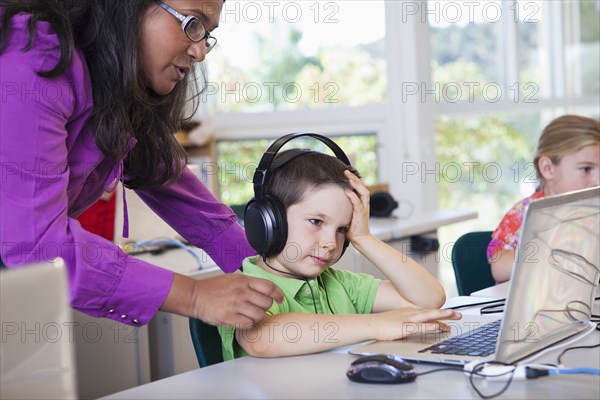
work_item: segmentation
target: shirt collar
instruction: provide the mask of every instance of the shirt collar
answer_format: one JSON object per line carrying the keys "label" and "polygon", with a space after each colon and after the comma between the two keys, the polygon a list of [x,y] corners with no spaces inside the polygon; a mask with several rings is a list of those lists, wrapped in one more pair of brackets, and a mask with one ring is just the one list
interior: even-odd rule
{"label": "shirt collar", "polygon": [[[246,259],[243,264],[243,272],[252,276],[266,279],[271,281],[276,284],[279,288],[290,296],[295,297],[298,293],[307,283],[303,279],[290,278],[274,274],[264,270],[256,264],[260,256],[253,256]],[[309,279],[310,282],[317,278]]]}

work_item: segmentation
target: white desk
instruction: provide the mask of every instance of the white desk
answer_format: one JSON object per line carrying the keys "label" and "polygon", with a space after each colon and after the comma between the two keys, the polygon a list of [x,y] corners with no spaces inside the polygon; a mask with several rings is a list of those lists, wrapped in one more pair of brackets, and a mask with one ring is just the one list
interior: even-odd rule
{"label": "white desk", "polygon": [[476,297],[489,297],[502,298],[506,298],[508,294],[509,286],[510,282],[505,282],[500,284],[483,289],[479,290],[475,292],[471,293],[471,296]]}
{"label": "white desk", "polygon": [[[395,385],[376,385],[351,382],[344,376],[349,364],[357,357],[347,354],[346,349],[304,356],[268,359],[246,357],[187,372],[111,395],[105,399],[241,399],[392,399],[455,399],[478,398],[477,393],[471,387],[467,376],[460,372],[442,371],[418,377],[415,382]],[[563,375],[541,378],[536,380],[514,381],[500,399],[600,399],[600,377],[589,375]],[[568,351],[561,359],[566,368],[586,367],[600,369],[600,348]],[[575,343],[557,346],[543,353],[530,362],[556,364],[558,355],[564,348],[585,345],[594,345],[600,343],[600,332],[593,331]],[[485,395],[499,390],[501,383],[487,381],[479,383],[478,387]],[[505,296],[508,285],[491,288],[488,294]],[[415,364],[418,373],[441,367],[436,365]],[[474,309],[467,309],[464,313],[471,313]],[[597,302],[594,313],[598,312]]]}
{"label": "white desk", "polygon": [[[412,383],[392,385],[376,385],[351,382],[345,376],[345,371],[355,357],[345,353],[328,352],[312,355],[273,359],[261,359],[246,357],[181,374],[111,395],[105,399],[296,399],[387,399],[391,398],[406,399],[462,399],[479,397],[469,384],[468,377],[460,372],[446,371],[420,376]],[[513,381],[509,388],[500,398],[530,399],[600,399],[600,377],[587,375],[572,375],[542,378],[535,380]],[[573,350],[563,357],[564,366],[600,368],[600,349]],[[579,344],[596,344],[600,339],[600,332],[593,332]],[[488,386],[481,382],[480,390],[496,390],[498,383],[488,382]],[[429,365],[415,365],[418,373],[439,367]],[[547,354],[546,362],[556,362],[557,352]]]}

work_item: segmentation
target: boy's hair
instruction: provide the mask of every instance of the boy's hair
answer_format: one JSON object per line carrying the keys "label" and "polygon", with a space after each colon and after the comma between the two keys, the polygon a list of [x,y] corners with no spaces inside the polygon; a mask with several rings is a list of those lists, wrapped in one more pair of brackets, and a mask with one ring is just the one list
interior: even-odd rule
{"label": "boy's hair", "polygon": [[600,120],[577,115],[563,115],[550,122],[543,130],[538,142],[537,150],[534,159],[534,164],[541,188],[543,188],[545,183],[544,179],[539,169],[538,163],[541,157],[548,157],[554,165],[558,165],[564,156],[577,152],[590,145],[600,145]]}
{"label": "boy's hair", "polygon": [[[336,185],[346,189],[352,189],[344,173],[347,169],[359,178],[360,176],[357,170],[333,156],[321,153],[307,151],[307,153],[294,158],[271,172],[271,177],[266,186],[266,194],[273,196],[279,199],[286,210],[291,206],[301,201],[304,194],[307,190],[311,190],[326,185]],[[277,154],[274,160],[275,165],[278,159],[285,156],[290,150],[287,150]]]}

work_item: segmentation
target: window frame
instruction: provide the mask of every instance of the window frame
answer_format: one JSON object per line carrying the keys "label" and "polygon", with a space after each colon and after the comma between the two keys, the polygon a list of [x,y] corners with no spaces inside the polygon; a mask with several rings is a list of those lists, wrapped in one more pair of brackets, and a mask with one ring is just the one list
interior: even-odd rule
{"label": "window frame", "polygon": [[[379,181],[389,184],[390,192],[396,198],[413,203],[416,214],[437,208],[437,184],[432,174],[435,169],[435,121],[441,115],[484,114],[553,110],[569,111],[582,107],[596,107],[600,102],[600,95],[580,96],[581,89],[574,88],[565,72],[563,45],[565,41],[563,23],[565,13],[570,6],[570,12],[576,11],[575,5],[563,0],[559,2],[544,2],[544,19],[560,25],[560,30],[550,24],[545,24],[546,28],[542,27],[543,35],[551,45],[544,55],[553,85],[548,97],[540,96],[535,102],[523,103],[503,99],[495,103],[483,101],[463,102],[421,102],[418,96],[408,99],[404,85],[408,82],[416,82],[430,88],[432,82],[430,28],[426,18],[408,18],[401,2],[385,1],[385,35],[387,54],[387,101],[382,104],[351,107],[340,106],[325,108],[255,113],[239,113],[215,114],[214,121],[217,140],[258,139],[275,139],[289,132],[312,132],[327,135],[377,132],[378,140]],[[510,56],[501,55],[504,73],[501,85],[506,91],[511,82],[518,82],[518,45],[517,24],[512,18],[501,18],[501,31],[505,33],[501,46]],[[508,13],[511,2],[500,2],[504,12]]]}

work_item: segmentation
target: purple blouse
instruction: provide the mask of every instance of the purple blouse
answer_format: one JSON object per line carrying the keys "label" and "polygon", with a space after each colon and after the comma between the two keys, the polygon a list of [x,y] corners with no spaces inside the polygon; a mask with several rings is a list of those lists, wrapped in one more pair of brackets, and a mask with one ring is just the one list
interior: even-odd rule
{"label": "purple blouse", "polygon": [[[47,22],[36,23],[37,36],[29,50],[22,51],[29,39],[25,29],[29,19],[29,14],[19,14],[12,18],[12,32],[6,49],[0,56],[1,87],[0,112],[0,257],[9,268],[61,257],[67,266],[72,307],[95,317],[106,317],[131,325],[140,325],[148,323],[166,298],[173,280],[172,272],[127,255],[115,244],[83,229],[75,218],[96,201],[105,189],[111,190],[114,179],[119,177],[122,163],[116,164],[105,157],[95,144],[91,126],[88,121],[93,105],[89,72],[82,52],[76,52],[70,66],[59,76],[48,79],[37,76],[36,71],[52,69],[59,59],[58,39]],[[218,201],[189,169],[185,168],[180,181],[156,190],[137,190],[140,197],[160,216],[191,243],[204,249],[225,272],[232,272],[239,268],[244,258],[254,254],[232,210]]]}

